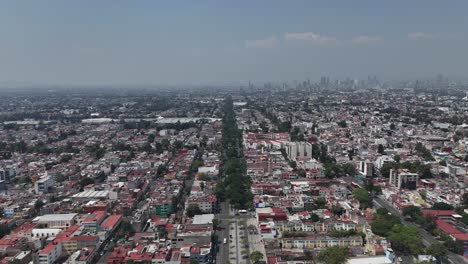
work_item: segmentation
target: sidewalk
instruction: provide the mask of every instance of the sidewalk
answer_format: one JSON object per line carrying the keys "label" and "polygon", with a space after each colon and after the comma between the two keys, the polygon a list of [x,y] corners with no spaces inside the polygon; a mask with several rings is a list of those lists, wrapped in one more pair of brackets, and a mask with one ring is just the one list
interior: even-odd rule
{"label": "sidewalk", "polygon": [[258,223],[256,218],[249,218],[247,221],[247,226],[248,226],[252,225],[256,227],[256,234],[252,234],[247,230],[246,230],[248,238],[249,244],[249,251],[250,253],[254,251],[260,251],[263,255],[263,261],[267,262],[265,247],[258,229]]}

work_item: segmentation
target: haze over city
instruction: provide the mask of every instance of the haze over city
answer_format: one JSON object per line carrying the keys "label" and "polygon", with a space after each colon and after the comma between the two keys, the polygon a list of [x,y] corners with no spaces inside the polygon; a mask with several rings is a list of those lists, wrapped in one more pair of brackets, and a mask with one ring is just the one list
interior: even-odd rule
{"label": "haze over city", "polygon": [[245,84],[249,81],[257,82],[301,80],[325,75],[340,78],[358,79],[373,75],[389,80],[405,80],[432,77],[440,73],[458,80],[467,80],[468,58],[467,16],[468,2],[423,0],[409,1],[375,1],[367,0],[345,1],[285,1],[279,0],[255,1],[111,1],[33,1],[0,1],[0,82],[2,86],[15,85],[184,85]]}
{"label": "haze over city", "polygon": [[248,0],[153,1],[94,0],[8,0],[0,1],[0,264],[468,264],[468,60],[468,1],[400,0],[385,1],[365,0]]}

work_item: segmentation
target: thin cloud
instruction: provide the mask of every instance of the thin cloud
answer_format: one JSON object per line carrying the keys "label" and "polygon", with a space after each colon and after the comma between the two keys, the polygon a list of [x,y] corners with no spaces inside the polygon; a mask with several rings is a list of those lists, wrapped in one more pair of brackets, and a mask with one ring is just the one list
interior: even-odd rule
{"label": "thin cloud", "polygon": [[276,37],[274,36],[269,37],[264,39],[250,40],[245,40],[245,47],[248,48],[258,48],[262,49],[267,48],[272,48],[276,47],[277,43],[278,42]]}
{"label": "thin cloud", "polygon": [[374,36],[360,35],[362,36],[358,36],[354,38],[353,38],[352,42],[358,44],[365,44],[369,43],[380,42],[383,40],[382,37],[378,36]]}
{"label": "thin cloud", "polygon": [[428,32],[413,32],[408,34],[408,37],[413,40],[420,40],[433,39],[437,37],[437,34]]}
{"label": "thin cloud", "polygon": [[318,45],[335,44],[333,45],[339,44],[338,40],[335,38],[324,36],[321,35],[313,32],[291,32],[289,33],[285,33],[284,35],[284,39],[288,42],[301,42],[308,43],[316,45]]}

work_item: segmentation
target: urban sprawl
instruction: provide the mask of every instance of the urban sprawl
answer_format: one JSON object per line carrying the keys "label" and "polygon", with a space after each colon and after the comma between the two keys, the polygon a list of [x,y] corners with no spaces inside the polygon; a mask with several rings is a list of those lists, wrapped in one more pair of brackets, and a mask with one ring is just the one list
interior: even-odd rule
{"label": "urban sprawl", "polygon": [[153,89],[54,89],[33,91],[5,91],[0,101],[0,263],[79,264],[97,263],[116,264],[150,263],[154,264],[263,263],[271,264],[466,263],[468,259],[468,108],[467,87],[440,76],[428,81],[385,83],[374,77],[361,81],[350,80],[334,81],[325,76],[317,82],[303,81],[280,85],[272,83],[233,88]]}

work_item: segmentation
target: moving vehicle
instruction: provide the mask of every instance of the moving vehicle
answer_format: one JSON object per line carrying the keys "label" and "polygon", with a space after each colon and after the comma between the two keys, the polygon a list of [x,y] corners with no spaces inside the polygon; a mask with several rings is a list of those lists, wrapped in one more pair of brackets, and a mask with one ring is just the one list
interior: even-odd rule
{"label": "moving vehicle", "polygon": [[227,243],[227,239],[225,238],[224,237],[223,244],[226,244]]}

